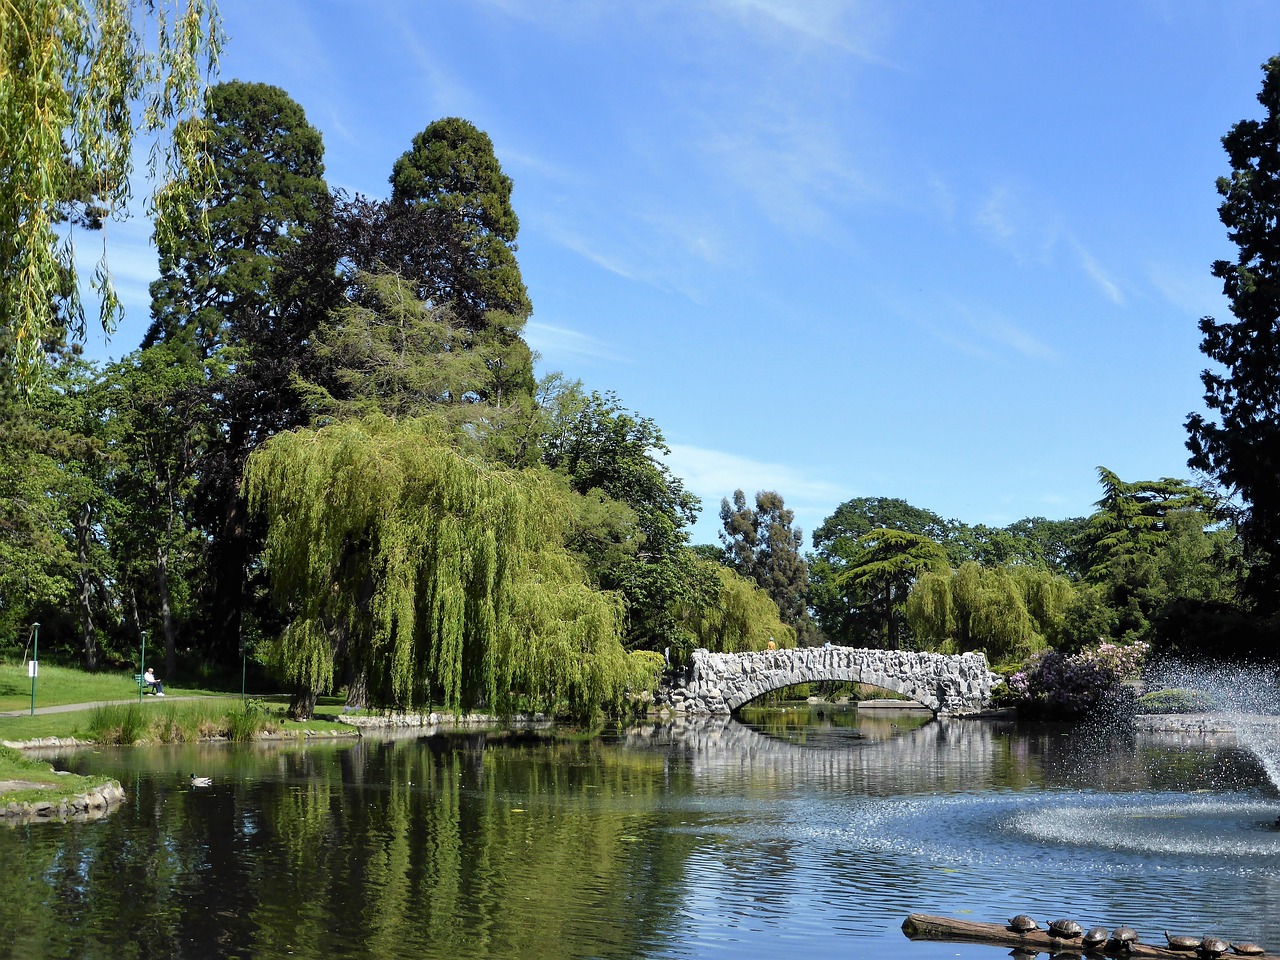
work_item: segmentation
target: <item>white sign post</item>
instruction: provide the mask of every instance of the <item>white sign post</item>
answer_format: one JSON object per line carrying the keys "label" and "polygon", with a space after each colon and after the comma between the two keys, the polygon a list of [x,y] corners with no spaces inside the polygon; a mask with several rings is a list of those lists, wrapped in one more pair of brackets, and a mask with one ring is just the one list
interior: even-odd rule
{"label": "white sign post", "polygon": [[40,624],[34,621],[31,626],[31,637],[33,644],[32,658],[28,663],[28,673],[31,680],[31,715],[34,716],[36,695],[36,680],[38,672],[38,633]]}

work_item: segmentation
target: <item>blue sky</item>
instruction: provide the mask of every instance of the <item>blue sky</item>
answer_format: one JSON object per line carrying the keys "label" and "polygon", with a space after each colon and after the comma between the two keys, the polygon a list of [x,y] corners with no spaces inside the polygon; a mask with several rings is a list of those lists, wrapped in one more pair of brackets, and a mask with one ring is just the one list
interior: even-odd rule
{"label": "blue sky", "polygon": [[[220,0],[229,39],[220,76],[282,86],[324,136],[330,185],[386,197],[391,166],[418,131],[440,116],[464,116],[488,133],[515,188],[520,263],[535,309],[526,333],[544,372],[559,370],[659,423],[673,449],[668,464],[704,502],[694,542],[715,542],[721,496],[776,488],[808,534],[846,498],[891,495],[971,523],[1087,515],[1099,494],[1094,468],[1103,464],[1127,480],[1187,475],[1183,419],[1201,404],[1198,317],[1228,313],[1209,263],[1235,254],[1216,215],[1215,177],[1228,172],[1219,139],[1236,120],[1259,116],[1260,63],[1280,51],[1280,5],[1271,0],[1147,0],[1026,3],[784,0],[690,0],[619,3],[566,0],[438,0],[426,1]],[[109,253],[129,314],[108,345],[95,338],[90,353],[116,356],[136,346],[147,323],[146,283],[156,272],[144,222],[112,226]]]}

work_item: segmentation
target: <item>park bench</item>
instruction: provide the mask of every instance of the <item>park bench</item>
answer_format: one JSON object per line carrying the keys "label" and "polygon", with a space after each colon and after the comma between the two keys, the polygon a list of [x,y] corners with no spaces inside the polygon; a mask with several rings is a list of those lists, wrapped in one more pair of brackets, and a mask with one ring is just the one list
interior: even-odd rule
{"label": "park bench", "polygon": [[134,674],[133,679],[134,683],[144,690],[141,692],[148,694],[154,695],[155,691],[153,687],[145,683],[143,674]]}

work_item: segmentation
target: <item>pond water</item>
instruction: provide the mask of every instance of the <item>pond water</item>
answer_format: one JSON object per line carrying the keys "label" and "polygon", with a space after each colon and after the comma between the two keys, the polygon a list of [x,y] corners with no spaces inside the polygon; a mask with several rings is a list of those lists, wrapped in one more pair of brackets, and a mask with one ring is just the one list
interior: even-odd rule
{"label": "pond water", "polygon": [[[1131,923],[1152,943],[1164,931],[1253,939],[1279,951],[1280,799],[1260,764],[1245,749],[1195,738],[967,721],[802,706],[747,713],[743,720],[640,727],[579,740],[510,733],[406,737],[292,745],[199,745],[72,752],[57,757],[60,766],[117,777],[128,792],[127,803],[102,821],[0,828],[0,958],[106,957],[383,958],[749,958],[810,957],[1000,958],[1007,948],[907,941],[899,927],[912,911],[996,922],[1025,911],[1043,921],[1066,915],[1087,925]],[[192,790],[191,771],[212,777],[212,787]]]}

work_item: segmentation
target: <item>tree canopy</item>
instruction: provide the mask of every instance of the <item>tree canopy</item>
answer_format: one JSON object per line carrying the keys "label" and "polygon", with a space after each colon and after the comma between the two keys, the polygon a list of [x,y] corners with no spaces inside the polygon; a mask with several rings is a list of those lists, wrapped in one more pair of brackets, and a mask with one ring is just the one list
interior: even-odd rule
{"label": "tree canopy", "polygon": [[446,118],[433,122],[413,138],[412,146],[395,163],[391,177],[393,204],[408,207],[447,227],[447,235],[441,236],[435,263],[422,273],[429,284],[429,301],[455,307],[462,321],[479,328],[490,311],[502,311],[522,323],[532,310],[514,253],[519,222],[511,203],[513,183],[502,169],[489,136],[464,119]]}
{"label": "tree canopy", "polygon": [[1245,502],[1240,531],[1251,560],[1248,586],[1255,601],[1268,614],[1280,611],[1280,419],[1280,248],[1277,244],[1277,221],[1280,216],[1280,55],[1263,64],[1264,78],[1258,99],[1266,112],[1261,120],[1244,119],[1233,126],[1222,141],[1232,168],[1230,175],[1218,178],[1219,216],[1238,252],[1236,260],[1215,260],[1211,273],[1221,281],[1234,319],[1221,321],[1207,315],[1200,320],[1201,350],[1215,365],[1201,374],[1208,416],[1193,412],[1186,420],[1191,467],[1207,472]]}
{"label": "tree canopy", "polygon": [[166,344],[171,362],[195,365],[203,380],[201,409],[212,427],[192,463],[199,482],[192,500],[193,520],[210,536],[209,573],[214,587],[206,610],[209,634],[238,652],[243,649],[243,619],[253,602],[245,584],[254,551],[239,488],[247,456],[264,439],[305,422],[307,414],[294,383],[310,357],[310,335],[329,304],[334,263],[321,257],[303,258],[302,244],[327,221],[329,206],[321,137],[286,91],[271,85],[234,81],[210,87],[202,115],[180,125],[179,130],[199,130],[217,179],[217,189],[187,196],[187,226],[159,239],[160,277],[151,285],[153,321],[143,345]]}
{"label": "tree canopy", "polygon": [[729,565],[740,574],[756,582],[777,605],[783,621],[795,627],[807,618],[806,604],[807,564],[799,552],[803,542],[803,531],[793,528],[794,512],[786,508],[782,496],[774,491],[757,491],[754,510],[748,506],[744,492],[736,489],[731,505],[728,499],[722,500],[720,514],[724,529],[720,535]]}
{"label": "tree canopy", "polygon": [[969,560],[956,569],[933,569],[923,574],[914,585],[906,605],[906,614],[916,635],[927,648],[951,653],[981,650],[997,663],[1018,661],[1060,640],[1068,607],[1074,601],[1074,589],[1067,578],[1028,566],[985,566]]}
{"label": "tree canopy", "polygon": [[326,213],[328,196],[321,135],[308,121],[302,108],[281,88],[265,84],[234,81],[213,85],[207,92],[202,116],[186,121],[181,129],[199,130],[217,185],[203,195],[189,194],[186,223],[203,223],[203,229],[178,229],[159,243],[161,277],[152,284],[152,323],[143,345],[183,337],[204,359],[221,349],[257,342],[282,311],[278,267]]}

